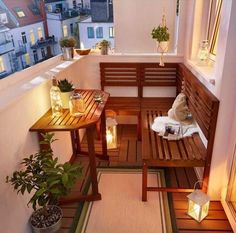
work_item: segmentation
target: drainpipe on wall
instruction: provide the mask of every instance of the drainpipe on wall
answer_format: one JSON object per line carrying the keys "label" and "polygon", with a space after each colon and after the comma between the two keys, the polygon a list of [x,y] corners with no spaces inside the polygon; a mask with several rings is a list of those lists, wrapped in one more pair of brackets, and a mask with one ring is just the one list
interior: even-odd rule
{"label": "drainpipe on wall", "polygon": [[[49,37],[49,35],[47,21],[46,13],[45,8],[45,4],[44,0],[40,0],[40,2],[39,6],[41,15],[42,15],[44,28],[45,36],[45,37]],[[51,47],[49,46],[47,46],[47,56],[50,57],[52,56],[51,49]]]}

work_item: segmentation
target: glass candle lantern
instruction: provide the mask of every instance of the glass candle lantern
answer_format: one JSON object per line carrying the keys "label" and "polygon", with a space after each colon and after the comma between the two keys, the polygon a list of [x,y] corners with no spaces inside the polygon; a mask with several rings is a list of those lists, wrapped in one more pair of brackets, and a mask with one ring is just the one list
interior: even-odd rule
{"label": "glass candle lantern", "polygon": [[77,117],[83,115],[83,114],[85,111],[85,105],[83,97],[78,93],[74,93],[70,98],[69,104],[70,114],[73,116]]}
{"label": "glass candle lantern", "polygon": [[194,190],[194,192],[193,192],[187,196],[188,198],[188,215],[199,222],[200,222],[208,215],[210,200],[209,196],[199,190]]}
{"label": "glass candle lantern", "polygon": [[55,117],[60,117],[58,116],[62,115],[62,105],[61,94],[60,90],[57,85],[57,81],[55,77],[53,77],[52,82],[52,86],[50,90],[50,96],[52,112],[52,116]]}
{"label": "glass candle lantern", "polygon": [[202,64],[206,64],[208,60],[209,53],[208,46],[208,40],[203,40],[200,45],[200,47],[198,53],[198,58],[200,63]]}
{"label": "glass candle lantern", "polygon": [[110,117],[106,119],[106,134],[107,148],[109,149],[113,149],[117,148],[117,122],[114,118],[110,118]]}

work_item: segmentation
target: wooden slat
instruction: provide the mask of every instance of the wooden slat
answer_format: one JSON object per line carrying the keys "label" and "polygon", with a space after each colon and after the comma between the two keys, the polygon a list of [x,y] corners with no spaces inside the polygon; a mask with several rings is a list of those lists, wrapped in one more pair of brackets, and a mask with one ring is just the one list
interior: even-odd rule
{"label": "wooden slat", "polygon": [[137,150],[136,145],[136,140],[129,140],[128,155],[128,162],[136,162],[136,156],[137,152],[136,148]]}
{"label": "wooden slat", "polygon": [[122,140],[120,146],[119,161],[127,161],[128,151],[129,141],[127,140]]}
{"label": "wooden slat", "polygon": [[219,221],[211,220],[204,220],[200,223],[194,220],[193,219],[189,220],[184,219],[184,220],[181,219],[177,221],[177,225],[178,229],[182,230],[186,229],[187,230],[209,230],[209,228],[213,230],[217,230],[226,231],[231,230],[231,227],[228,221],[224,220]]}
{"label": "wooden slat", "polygon": [[[207,215],[206,219],[211,220],[227,220],[227,217],[224,211],[222,210],[218,211],[220,210],[210,210],[208,215]],[[191,219],[191,217],[187,214],[187,210],[176,210],[175,213],[176,218],[179,219]]]}

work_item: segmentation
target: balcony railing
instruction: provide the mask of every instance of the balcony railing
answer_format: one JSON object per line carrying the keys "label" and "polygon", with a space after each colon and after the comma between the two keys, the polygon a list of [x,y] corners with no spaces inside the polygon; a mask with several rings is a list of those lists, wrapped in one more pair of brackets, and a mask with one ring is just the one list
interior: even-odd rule
{"label": "balcony railing", "polygon": [[12,41],[7,41],[5,42],[0,44],[0,55],[7,53],[14,50],[14,47]]}
{"label": "balcony railing", "polygon": [[25,45],[21,45],[20,47],[15,50],[15,53],[16,57],[22,56],[23,55],[27,53],[27,50]]}
{"label": "balcony railing", "polygon": [[68,10],[61,12],[56,11],[52,12],[47,12],[47,17],[48,19],[65,20],[67,19],[76,17],[80,15],[79,12],[79,10],[71,9],[73,10]]}
{"label": "balcony railing", "polygon": [[52,36],[45,38],[40,38],[42,39],[38,40],[37,41],[35,44],[31,45],[31,49],[36,49],[52,45],[57,44],[57,41],[56,41],[54,36]]}

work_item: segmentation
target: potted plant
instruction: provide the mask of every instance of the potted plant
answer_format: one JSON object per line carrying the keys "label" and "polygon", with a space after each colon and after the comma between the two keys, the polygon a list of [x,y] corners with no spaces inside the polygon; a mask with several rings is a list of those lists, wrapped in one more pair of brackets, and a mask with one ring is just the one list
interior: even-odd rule
{"label": "potted plant", "polygon": [[64,60],[72,60],[73,58],[74,53],[73,52],[74,48],[76,44],[76,42],[75,38],[71,37],[65,37],[61,38],[59,42],[62,50]]}
{"label": "potted plant", "polygon": [[169,34],[167,26],[164,26],[160,25],[156,28],[153,28],[152,32],[151,34],[153,39],[156,39],[158,44],[157,45],[159,49],[161,49],[160,53],[161,52],[166,52],[168,51],[168,47],[170,34]]}
{"label": "potted plant", "polygon": [[60,80],[58,82],[58,86],[61,92],[62,105],[64,109],[67,108],[69,108],[69,103],[70,97],[72,94],[74,90],[73,83],[69,81],[65,78],[66,79]]}
{"label": "potted plant", "polygon": [[110,45],[110,42],[106,40],[103,40],[99,42],[96,44],[96,47],[100,49],[101,51],[101,55],[107,55],[108,53],[108,49]]}
{"label": "potted plant", "polygon": [[56,140],[52,138],[55,135],[51,133],[42,134],[43,139],[40,143],[45,145],[45,149],[40,149],[38,153],[33,154],[28,157],[23,159],[21,163],[24,167],[20,170],[14,171],[11,177],[6,177],[6,182],[11,184],[15,190],[23,195],[26,192],[30,193],[34,192],[28,204],[32,204],[34,211],[31,216],[30,221],[33,231],[38,233],[43,232],[43,233],[50,232],[57,232],[60,228],[62,216],[62,211],[59,206],[56,205],[60,197],[67,195],[76,181],[82,174],[82,168],[80,164],[71,164],[67,162],[63,164],[58,164],[58,158],[54,158],[52,149],[51,148],[51,143]]}

